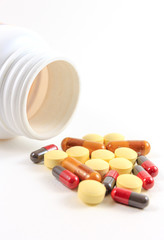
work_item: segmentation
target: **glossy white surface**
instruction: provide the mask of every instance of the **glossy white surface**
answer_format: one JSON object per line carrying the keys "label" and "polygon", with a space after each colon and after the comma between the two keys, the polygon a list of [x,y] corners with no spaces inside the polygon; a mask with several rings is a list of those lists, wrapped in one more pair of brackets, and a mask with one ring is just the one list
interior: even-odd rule
{"label": "glossy white surface", "polygon": [[43,39],[28,29],[10,25],[0,24],[0,98],[0,139],[8,139],[14,136],[24,136],[39,140],[49,139],[59,134],[67,124],[75,110],[79,95],[79,78],[76,70],[70,63],[64,60],[58,59],[56,57],[52,50],[48,48]]}

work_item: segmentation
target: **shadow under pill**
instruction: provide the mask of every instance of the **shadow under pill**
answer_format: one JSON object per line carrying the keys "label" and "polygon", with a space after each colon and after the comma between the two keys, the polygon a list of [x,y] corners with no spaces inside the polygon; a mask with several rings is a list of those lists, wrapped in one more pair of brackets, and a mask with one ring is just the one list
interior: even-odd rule
{"label": "shadow under pill", "polygon": [[16,137],[16,138],[5,140],[0,140],[0,148],[1,154],[5,153],[6,155],[10,155],[18,153],[23,153],[28,152],[30,157],[31,150],[37,149],[40,144],[40,143],[33,140],[22,137]]}
{"label": "shadow under pill", "polygon": [[65,197],[64,195],[63,198],[61,201],[64,206],[70,209],[70,207],[73,211],[73,209],[77,210],[78,208],[78,210],[82,209],[82,210],[96,206],[97,205],[88,205],[82,202],[78,197],[77,192],[74,192],[74,194],[70,193],[69,196]]}
{"label": "shadow under pill", "polygon": [[109,193],[106,197],[105,195],[105,197],[102,203],[101,203],[103,207],[104,205],[105,209],[106,207],[111,208],[109,207],[114,207],[112,206],[116,204],[115,203],[111,197]]}
{"label": "shadow under pill", "polygon": [[45,187],[48,188],[52,191],[53,191],[56,197],[56,193],[60,193],[63,194],[63,198],[59,200],[63,205],[64,206],[68,208],[77,209],[82,209],[86,208],[87,205],[83,204],[78,198],[77,192],[77,188],[72,190],[68,188],[61,183],[52,176],[52,179],[49,175],[49,177],[45,176],[47,177],[43,177],[42,180],[43,184],[47,186]]}
{"label": "shadow under pill", "polygon": [[61,183],[57,180],[56,179],[52,174],[51,171],[47,174],[49,174],[48,177],[45,173],[44,176],[41,177],[40,180],[44,186],[46,186],[47,189],[49,189],[55,193],[58,192],[58,193],[62,193],[71,191],[73,190],[71,190],[66,187]]}

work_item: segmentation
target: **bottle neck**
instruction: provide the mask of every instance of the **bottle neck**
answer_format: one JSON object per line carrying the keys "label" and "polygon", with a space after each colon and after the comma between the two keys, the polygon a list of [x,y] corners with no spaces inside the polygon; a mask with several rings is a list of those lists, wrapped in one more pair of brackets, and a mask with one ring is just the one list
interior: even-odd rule
{"label": "bottle neck", "polygon": [[30,138],[41,139],[47,139],[56,135],[60,132],[70,117],[76,105],[79,89],[78,77],[76,72],[72,65],[65,61],[57,60],[46,50],[45,51],[38,47],[35,51],[33,48],[24,49],[24,48],[19,49],[9,56],[1,68],[0,73],[1,84],[0,89],[0,100],[1,104],[0,113],[1,123],[8,132],[12,135],[26,136]]}

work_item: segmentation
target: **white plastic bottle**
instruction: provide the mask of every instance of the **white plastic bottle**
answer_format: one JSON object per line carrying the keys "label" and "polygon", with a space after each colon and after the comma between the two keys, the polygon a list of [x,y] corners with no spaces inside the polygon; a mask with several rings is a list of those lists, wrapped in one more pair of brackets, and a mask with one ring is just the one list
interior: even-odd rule
{"label": "white plastic bottle", "polygon": [[24,136],[35,139],[48,139],[55,136],[61,132],[73,113],[77,103],[79,92],[79,80],[78,75],[74,67],[67,61],[56,59],[51,51],[43,40],[36,34],[26,29],[14,26],[4,25],[0,24],[0,139],[7,139],[16,136]]}

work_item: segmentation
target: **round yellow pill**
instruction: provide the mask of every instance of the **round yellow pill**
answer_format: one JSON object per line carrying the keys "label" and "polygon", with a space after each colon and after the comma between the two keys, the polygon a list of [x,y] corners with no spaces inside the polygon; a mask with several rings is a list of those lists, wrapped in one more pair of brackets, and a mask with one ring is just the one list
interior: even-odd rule
{"label": "round yellow pill", "polygon": [[137,151],[136,153],[133,149],[126,147],[119,147],[121,148],[117,148],[115,151],[115,156],[119,158],[122,157],[127,159],[133,163],[131,164],[134,164],[137,158]]}
{"label": "round yellow pill", "polygon": [[85,203],[91,205],[96,205],[102,202],[105,196],[106,190],[105,186],[99,182],[94,180],[83,180],[85,181],[81,181],[78,187],[78,197]]}
{"label": "round yellow pill", "polygon": [[111,133],[104,136],[104,141],[105,147],[109,142],[114,141],[120,141],[125,140],[125,137],[122,135],[118,133]]}
{"label": "round yellow pill", "polygon": [[131,173],[133,165],[130,161],[124,158],[112,158],[114,159],[110,160],[109,165],[110,166],[112,170],[115,170],[120,174],[118,175],[125,174]]}
{"label": "round yellow pill", "polygon": [[117,187],[128,189],[134,192],[140,193],[142,188],[142,184],[143,184],[142,180],[138,177],[134,175],[130,174],[125,174],[118,176],[116,183]]}
{"label": "round yellow pill", "polygon": [[67,148],[66,154],[67,152],[68,156],[75,158],[83,163],[85,163],[89,158],[89,150],[87,148],[80,146],[74,146],[72,147],[68,149]]}
{"label": "round yellow pill", "polygon": [[64,159],[68,157],[68,154],[63,151],[59,150],[54,150],[47,152],[44,156],[44,165],[49,168],[51,169],[56,166],[59,165],[60,165],[60,164]]}
{"label": "round yellow pill", "polygon": [[115,157],[114,153],[108,150],[103,149],[100,149],[96,150],[91,153],[91,157],[92,159],[96,159],[97,158],[102,159],[109,163],[109,161]]}
{"label": "round yellow pill", "polygon": [[94,142],[98,142],[103,144],[104,142],[104,138],[101,136],[97,134],[88,134],[84,136],[83,139],[86,140]]}
{"label": "round yellow pill", "polygon": [[105,161],[101,159],[92,159],[87,161],[86,160],[85,164],[92,169],[98,172],[99,172],[102,177],[109,171],[109,164]]}

